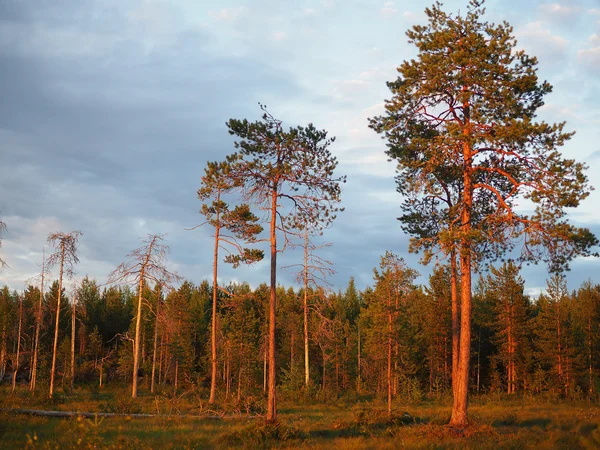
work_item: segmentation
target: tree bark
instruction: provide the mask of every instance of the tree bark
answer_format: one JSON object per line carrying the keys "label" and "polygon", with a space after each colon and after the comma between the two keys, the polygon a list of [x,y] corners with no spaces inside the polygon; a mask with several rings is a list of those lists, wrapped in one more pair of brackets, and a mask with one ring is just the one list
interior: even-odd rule
{"label": "tree bark", "polygon": [[458,286],[456,252],[454,248],[450,251],[451,267],[451,323],[452,329],[452,373],[451,375],[452,387],[453,393],[456,389],[455,382],[458,377],[459,346],[460,334],[460,324]]}
{"label": "tree bark", "polygon": [[161,300],[158,297],[157,301],[155,323],[154,331],[153,352],[152,366],[151,381],[151,393],[155,393],[155,380],[156,364],[158,341],[158,332],[159,322],[160,304]]}
{"label": "tree bark", "polygon": [[16,389],[16,381],[19,368],[20,350],[20,346],[22,326],[22,304],[23,300],[21,296],[19,299],[19,320],[18,327],[17,342],[16,359],[16,363],[13,374],[12,389],[12,393]]}
{"label": "tree bark", "polygon": [[276,231],[277,209],[277,201],[278,197],[276,181],[273,186],[271,204],[270,243],[271,256],[270,279],[269,323],[269,348],[268,397],[266,418],[266,422],[271,424],[277,422],[276,401],[276,356],[275,333],[276,311],[276,272],[277,248]]}
{"label": "tree bark", "polygon": [[62,291],[63,271],[64,266],[65,250],[65,246],[64,242],[61,242],[61,258],[59,276],[59,286],[57,300],[56,319],[55,324],[55,328],[53,348],[53,352],[51,370],[51,375],[49,391],[49,397],[52,398],[54,390],[55,373],[56,365],[56,358],[58,338],[59,325],[60,307]]}
{"label": "tree bark", "polygon": [[[141,324],[142,302],[144,278],[145,266],[142,266],[140,274],[140,278],[138,288],[138,300],[136,320],[136,327],[134,345],[134,353],[132,385],[132,398],[137,398],[138,388],[138,378],[139,366],[140,350]],[[150,255],[149,251],[148,255]]]}
{"label": "tree bark", "polygon": [[[217,208],[215,226],[215,241],[213,259],[213,288],[212,309],[211,332],[211,383],[209,404],[215,403],[217,372],[217,343],[216,339],[217,329],[217,297],[218,283],[217,279],[218,271],[218,256],[220,233],[220,225],[219,227],[220,215],[219,211]],[[217,201],[220,201],[220,195],[217,196]]]}
{"label": "tree bark", "polygon": [[76,294],[75,292],[72,302],[72,315],[71,319],[72,323],[71,328],[71,379],[70,381],[72,390],[74,388],[75,368],[75,350],[76,328]]}
{"label": "tree bark", "polygon": [[[463,132],[465,139],[462,146],[464,163],[463,176],[464,183],[463,188],[463,207],[461,211],[460,265],[461,287],[461,307],[459,349],[457,376],[455,387],[453,406],[450,425],[460,427],[468,426],[468,418],[467,414],[468,402],[469,368],[471,332],[471,254],[472,250],[471,241],[471,218],[473,199],[473,184],[472,175],[473,154],[470,142],[471,130],[469,102],[465,101],[463,105],[464,120],[463,127]],[[467,91],[469,87],[464,87],[462,91]]]}
{"label": "tree bark", "polygon": [[39,301],[38,308],[36,320],[35,341],[34,346],[32,367],[30,383],[30,391],[34,392],[36,388],[37,374],[37,367],[39,347],[39,339],[42,320],[43,308],[44,283],[45,271],[45,251],[42,264],[41,283]]}
{"label": "tree bark", "polygon": [[310,381],[309,358],[309,344],[308,321],[308,242],[308,233],[305,234],[304,251],[304,299],[303,303],[304,329],[304,348],[305,370],[305,386],[309,387],[308,386]]}

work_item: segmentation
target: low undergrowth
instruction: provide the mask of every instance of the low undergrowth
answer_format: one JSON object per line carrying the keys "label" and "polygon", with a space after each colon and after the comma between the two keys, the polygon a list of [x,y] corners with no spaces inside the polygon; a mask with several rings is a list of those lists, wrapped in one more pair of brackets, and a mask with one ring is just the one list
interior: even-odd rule
{"label": "low undergrowth", "polygon": [[[299,404],[284,400],[279,406],[279,423],[266,426],[263,416],[265,400],[260,396],[233,397],[210,406],[199,392],[161,392],[154,395],[142,393],[138,399],[131,400],[126,389],[116,387],[94,392],[81,388],[57,395],[52,399],[25,391],[13,394],[0,390],[0,446],[7,449],[16,448],[115,448],[305,448],[338,450],[372,448],[462,449],[531,448],[538,450],[558,448],[579,449],[600,448],[600,406],[586,402],[539,401],[520,397],[498,398],[474,397],[470,409],[470,425],[462,430],[447,426],[451,409],[451,403],[443,399],[402,402],[399,398],[389,416],[383,402],[342,399],[325,403]],[[116,412],[124,414],[144,413],[161,414],[151,418],[113,417],[85,419],[81,417],[61,418],[37,417],[8,411],[14,408],[98,412]]]}

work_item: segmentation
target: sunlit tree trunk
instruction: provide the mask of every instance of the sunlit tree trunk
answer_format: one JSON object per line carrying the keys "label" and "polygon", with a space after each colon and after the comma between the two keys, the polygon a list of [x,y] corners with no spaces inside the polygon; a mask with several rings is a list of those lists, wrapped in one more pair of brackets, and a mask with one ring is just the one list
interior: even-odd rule
{"label": "sunlit tree trunk", "polygon": [[310,381],[309,356],[308,309],[308,241],[309,239],[307,231],[304,237],[304,269],[303,273],[304,283],[303,315],[304,349],[305,371],[305,386],[308,386]]}
{"label": "sunlit tree trunk", "polygon": [[44,282],[45,272],[45,251],[44,253],[42,264],[41,278],[40,293],[37,313],[36,316],[35,342],[34,343],[33,358],[31,374],[30,385],[30,391],[34,392],[36,388],[37,374],[37,368],[39,348],[39,339],[41,326],[42,322],[43,308]]}
{"label": "sunlit tree trunk", "polygon": [[[215,403],[217,372],[217,341],[216,337],[217,331],[217,293],[218,283],[217,279],[218,271],[218,256],[220,232],[220,226],[218,225],[220,222],[219,210],[217,208],[215,224],[215,241],[213,259],[213,289],[212,308],[211,331],[211,382],[209,403]],[[218,196],[216,200],[221,200]]]}
{"label": "sunlit tree trunk", "polygon": [[72,300],[71,329],[71,379],[70,381],[72,390],[74,388],[75,368],[75,350],[76,328],[76,298],[77,294],[75,293]]}
{"label": "sunlit tree trunk", "polygon": [[[469,101],[464,101],[463,106],[464,121],[463,132],[465,139],[463,146],[464,173],[463,180],[463,206],[461,212],[460,270],[461,278],[461,307],[458,370],[450,425],[464,427],[469,423],[467,413],[471,330],[471,300],[472,296],[471,289],[471,256],[472,248],[470,239],[471,225],[471,216],[473,201],[473,182],[472,177],[473,153],[469,141],[471,136],[470,109]],[[467,91],[469,87],[464,87],[462,91]]]}
{"label": "sunlit tree trunk", "polygon": [[266,419],[266,423],[274,423],[277,421],[276,405],[276,353],[275,355],[276,347],[275,337],[276,325],[276,285],[277,253],[276,225],[277,215],[277,204],[278,194],[277,196],[278,185],[276,181],[273,184],[271,204],[270,243],[271,258],[270,279],[269,321],[269,350],[268,385],[268,397]]}
{"label": "sunlit tree trunk", "polygon": [[55,323],[55,327],[52,359],[51,372],[50,384],[49,391],[49,397],[52,398],[54,390],[55,373],[56,365],[56,359],[58,339],[59,327],[60,306],[62,293],[63,272],[64,262],[65,245],[64,242],[61,242],[60,247],[62,256],[60,264],[59,279],[59,283],[57,299],[56,318]]}
{"label": "sunlit tree trunk", "polygon": [[160,311],[160,298],[158,298],[157,301],[156,311],[154,332],[153,349],[152,367],[151,380],[151,393],[155,393],[155,380],[156,364],[158,340],[159,317]]}
{"label": "sunlit tree trunk", "polygon": [[12,384],[12,391],[14,392],[16,385],[17,376],[19,368],[20,352],[21,333],[22,329],[22,307],[23,299],[20,295],[19,300],[19,320],[18,325],[17,342],[16,359],[16,363],[14,368]]}
{"label": "sunlit tree trunk", "polygon": [[456,252],[453,247],[450,253],[451,269],[451,306],[452,340],[452,373],[451,378],[453,391],[456,389],[455,382],[458,377],[459,345],[460,335],[460,317],[459,312],[460,308],[458,292],[457,263],[456,256]]}

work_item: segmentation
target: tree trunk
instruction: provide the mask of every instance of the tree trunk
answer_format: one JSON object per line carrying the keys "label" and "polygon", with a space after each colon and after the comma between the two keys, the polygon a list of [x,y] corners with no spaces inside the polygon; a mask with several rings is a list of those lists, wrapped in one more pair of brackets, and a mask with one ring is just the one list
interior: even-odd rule
{"label": "tree trunk", "polygon": [[271,207],[270,239],[271,259],[269,317],[269,356],[268,389],[268,399],[266,417],[266,422],[271,424],[276,423],[277,419],[276,406],[276,353],[275,331],[276,313],[276,270],[277,250],[276,231],[277,209],[277,183],[274,183],[272,192]]}
{"label": "tree trunk", "polygon": [[49,392],[49,397],[52,398],[54,389],[54,385],[56,364],[56,358],[58,338],[59,325],[60,307],[62,291],[63,272],[65,252],[65,246],[64,242],[61,242],[61,258],[59,276],[59,286],[57,300],[56,319],[55,324],[55,328],[53,348],[53,352],[51,370],[51,374]]}
{"label": "tree trunk", "polygon": [[30,387],[30,391],[34,392],[36,388],[37,374],[37,367],[39,347],[39,339],[42,320],[43,308],[44,283],[45,269],[45,252],[44,252],[41,275],[41,282],[39,302],[37,315],[36,320],[35,341],[34,346],[32,368],[31,372]]}
{"label": "tree trunk", "polygon": [[[471,136],[470,114],[469,110],[470,106],[467,100],[463,105],[464,118],[463,131],[465,138],[463,145],[464,170],[463,201],[463,207],[461,213],[461,232],[460,265],[461,287],[461,306],[459,350],[458,366],[451,420],[450,425],[458,427],[465,427],[468,423],[467,409],[468,404],[469,367],[471,332],[471,253],[472,249],[469,235],[471,231],[471,212],[473,200],[473,191],[472,168],[473,158],[471,145],[469,141]],[[469,89],[465,86],[464,91]]]}
{"label": "tree trunk", "polygon": [[160,302],[162,301],[158,297],[157,302],[154,332],[153,351],[152,367],[151,380],[151,393],[155,393],[155,380],[156,364],[157,352],[158,338],[159,316]]}
{"label": "tree trunk", "polygon": [[19,299],[19,318],[17,338],[16,362],[13,374],[12,388],[12,392],[14,392],[16,385],[16,381],[19,368],[20,350],[20,346],[22,326],[22,304],[23,300],[21,296]]}
{"label": "tree trunk", "polygon": [[304,259],[304,296],[303,309],[304,321],[303,325],[304,329],[304,348],[305,370],[305,386],[308,386],[310,381],[309,358],[309,344],[308,321],[308,233],[305,234]]}
{"label": "tree trunk", "polygon": [[263,354],[264,352],[263,378],[263,391],[266,395],[267,391],[268,369],[268,350],[266,344],[265,347]]}
{"label": "tree trunk", "polygon": [[[217,330],[217,298],[218,282],[217,278],[218,272],[218,256],[220,233],[219,219],[220,220],[219,212],[218,209],[216,214],[215,237],[215,241],[213,259],[213,288],[212,309],[211,332],[211,382],[209,404],[215,403],[217,372],[217,342],[216,338]],[[220,195],[217,196],[217,201],[220,201]]]}
{"label": "tree trunk", "polygon": [[454,248],[450,251],[451,267],[451,323],[452,329],[452,375],[451,373],[452,388],[453,392],[456,390],[455,382],[458,377],[459,345],[460,333],[460,325],[458,287],[456,252]]}
{"label": "tree trunk", "polygon": [[141,267],[140,277],[138,289],[138,300],[136,320],[136,325],[134,345],[134,355],[132,385],[132,398],[137,398],[138,386],[138,379],[139,365],[140,351],[141,323],[142,301],[144,278],[145,266]]}
{"label": "tree trunk", "polygon": [[71,339],[71,379],[70,381],[72,390],[74,388],[75,368],[75,349],[76,327],[76,292],[72,301],[72,314]]}

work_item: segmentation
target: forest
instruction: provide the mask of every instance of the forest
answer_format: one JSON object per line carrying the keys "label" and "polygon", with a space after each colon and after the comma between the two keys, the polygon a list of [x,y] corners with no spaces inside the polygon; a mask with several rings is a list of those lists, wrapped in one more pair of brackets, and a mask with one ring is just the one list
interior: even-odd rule
{"label": "forest", "polygon": [[[277,383],[282,395],[322,398],[365,395],[387,398],[388,356],[392,363],[392,396],[417,400],[425,396],[444,397],[451,388],[451,303],[449,267],[438,265],[425,286],[415,286],[411,280],[415,270],[404,267],[397,271],[379,267],[374,286],[358,292],[351,278],[346,289],[336,292],[278,286]],[[475,287],[470,383],[474,392],[515,394],[548,398],[596,399],[599,385],[600,358],[596,357],[600,342],[600,286],[587,282],[574,292],[567,292],[565,278],[557,274],[549,278],[546,292],[534,301],[523,294],[523,282],[515,263],[505,263],[479,279]],[[62,295],[57,358],[57,386],[67,390],[79,385],[109,386],[132,383],[134,320],[137,295],[130,287],[99,287],[98,281],[85,278],[72,293]],[[165,293],[158,284],[153,290],[145,285],[141,337],[140,385],[145,391],[168,390],[183,392],[193,388],[208,393],[210,389],[211,357],[210,341],[212,286],[206,279],[197,285],[187,280],[178,288]],[[260,400],[265,389],[268,330],[269,287],[264,284],[253,289],[247,284],[231,284],[218,291],[217,324],[218,349],[217,398],[239,402],[252,399],[254,408],[264,409]],[[1,321],[0,372],[4,383],[48,392],[58,281],[54,281],[43,296],[38,286],[29,286],[23,293],[2,288],[0,300]],[[31,383],[39,302],[43,301],[36,384]],[[303,303],[305,292],[308,298],[308,346],[304,342]],[[75,313],[75,347],[71,346],[73,309]]]}
{"label": "forest", "polygon": [[[260,120],[229,119],[225,130],[233,139],[233,150],[219,161],[207,161],[197,193],[201,221],[195,228],[210,229],[214,245],[199,257],[212,260],[212,279],[182,280],[169,263],[169,248],[164,234],[148,234],[105,279],[74,279],[85,230],[50,232],[39,274],[20,292],[5,286],[0,292],[0,382],[5,401],[0,423],[10,434],[13,447],[24,443],[14,434],[22,414],[76,416],[69,424],[85,445],[152,446],[152,441],[127,440],[114,417],[146,418],[165,433],[177,433],[156,421],[163,417],[227,420],[259,419],[252,426],[238,429],[235,421],[219,438],[207,431],[187,442],[182,434],[167,445],[177,447],[336,445],[326,439],[347,439],[348,447],[436,445],[490,447],[536,441],[551,447],[590,448],[600,445],[597,400],[600,387],[600,286],[590,279],[573,292],[567,290],[566,274],[573,259],[597,257],[598,238],[587,228],[571,224],[569,212],[587,198],[593,189],[586,175],[587,164],[563,157],[559,149],[573,136],[564,123],[550,124],[535,118],[552,86],[537,79],[537,60],[519,49],[509,24],[484,22],[484,1],[472,0],[463,16],[445,13],[440,2],[427,9],[428,25],[415,25],[406,33],[419,55],[400,64],[382,115],[368,118],[368,126],[385,141],[385,154],[396,166],[396,187],[400,206],[399,229],[411,237],[408,251],[421,254],[421,263],[434,265],[426,283],[416,284],[420,268],[410,266],[393,247],[381,255],[370,286],[360,291],[350,273],[344,287],[329,284],[335,267],[324,257],[328,232],[344,212],[342,199],[345,180],[332,150],[336,138],[312,124],[288,127],[262,103]],[[270,266],[270,279],[259,285],[223,280],[218,269],[229,263],[240,273],[263,260]],[[526,295],[522,266],[542,262],[548,268],[547,288],[535,299]],[[292,266],[282,267],[277,256],[295,247],[303,253]],[[281,269],[296,273],[296,284],[284,287],[277,281]],[[52,445],[52,439],[40,442],[35,434],[27,434],[26,446]],[[112,422],[108,437],[98,434],[104,418]],[[53,429],[42,431],[57,439],[56,422],[38,422]],[[506,406],[499,418],[493,407]]]}

